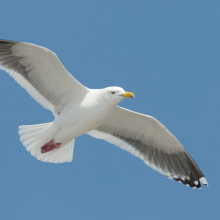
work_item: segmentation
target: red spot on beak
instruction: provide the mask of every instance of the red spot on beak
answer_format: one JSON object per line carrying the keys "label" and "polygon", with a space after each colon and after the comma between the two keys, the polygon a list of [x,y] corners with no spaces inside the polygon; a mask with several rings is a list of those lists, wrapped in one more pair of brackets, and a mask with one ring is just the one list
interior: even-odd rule
{"label": "red spot on beak", "polygon": [[133,98],[133,96],[130,96],[130,98]]}

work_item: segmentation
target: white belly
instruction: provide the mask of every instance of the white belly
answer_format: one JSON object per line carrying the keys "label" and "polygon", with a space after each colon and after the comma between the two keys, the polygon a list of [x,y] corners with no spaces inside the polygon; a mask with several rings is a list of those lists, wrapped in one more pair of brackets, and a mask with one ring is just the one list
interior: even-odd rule
{"label": "white belly", "polygon": [[53,131],[55,135],[53,140],[57,143],[60,143],[65,144],[79,136],[88,132],[98,127],[113,110],[114,110],[115,106],[110,107],[108,106],[100,106],[100,104],[96,102],[91,102],[91,100],[83,101],[85,102],[71,106],[60,114],[54,121],[53,125],[54,131]]}

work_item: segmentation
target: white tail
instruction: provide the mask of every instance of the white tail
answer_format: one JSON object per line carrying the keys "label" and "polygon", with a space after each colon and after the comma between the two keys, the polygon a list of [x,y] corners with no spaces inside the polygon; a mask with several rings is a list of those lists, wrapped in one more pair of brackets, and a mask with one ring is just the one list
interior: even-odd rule
{"label": "white tail", "polygon": [[51,139],[52,138],[47,136],[47,131],[53,123],[44,123],[46,124],[28,125],[19,126],[19,131],[20,139],[23,144],[27,150],[28,151],[35,157],[39,160],[46,162],[57,163],[71,162],[73,158],[74,143],[76,141],[74,140],[71,141],[65,145],[61,145],[60,148],[51,151],[46,153],[41,153],[41,147],[46,143],[51,140]]}

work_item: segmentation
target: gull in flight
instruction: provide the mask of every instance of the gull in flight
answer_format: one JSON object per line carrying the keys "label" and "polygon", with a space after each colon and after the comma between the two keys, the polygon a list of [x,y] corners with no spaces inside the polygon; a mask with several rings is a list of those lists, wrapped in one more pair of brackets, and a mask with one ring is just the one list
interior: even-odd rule
{"label": "gull in flight", "polygon": [[0,40],[0,69],[4,70],[11,75],[35,100],[48,110],[51,110],[55,117],[54,121],[50,123],[20,126],[19,129],[20,140],[28,151],[39,160],[46,162],[57,163],[72,162],[75,138],[86,133],[92,137],[105,140],[129,152],[144,161],[144,163],[160,173],[172,179],[194,188],[201,188],[201,183],[207,186],[208,184],[203,174],[195,162],[174,135],[169,132],[165,126],[154,118],[150,116],[138,113],[118,106],[121,101],[127,97],[134,98],[134,94],[130,92],[125,92],[121,87],[109,87],[102,89],[90,89],[84,86],[73,77],[64,67],[54,52],[46,48],[31,44],[5,40]]}

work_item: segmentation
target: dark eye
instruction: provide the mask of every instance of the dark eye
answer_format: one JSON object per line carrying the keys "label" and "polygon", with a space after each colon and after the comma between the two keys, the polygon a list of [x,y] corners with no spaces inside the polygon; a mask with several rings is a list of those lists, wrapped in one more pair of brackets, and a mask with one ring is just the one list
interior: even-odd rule
{"label": "dark eye", "polygon": [[115,94],[114,90],[112,93],[111,91],[111,94]]}

